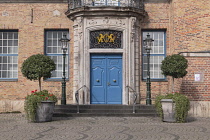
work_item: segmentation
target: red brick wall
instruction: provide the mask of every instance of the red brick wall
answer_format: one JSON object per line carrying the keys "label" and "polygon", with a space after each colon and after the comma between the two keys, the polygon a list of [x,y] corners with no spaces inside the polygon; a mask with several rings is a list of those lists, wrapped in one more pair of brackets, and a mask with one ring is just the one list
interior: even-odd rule
{"label": "red brick wall", "polygon": [[[188,60],[188,65],[189,63],[188,70],[187,68],[188,74],[179,82],[181,82],[181,86],[180,88],[182,93],[183,93],[189,97],[191,101],[210,101],[210,57],[186,57]],[[199,82],[195,81],[194,75],[197,73],[200,73],[201,75],[201,81]]]}
{"label": "red brick wall", "polygon": [[173,12],[173,19],[171,19],[173,24],[174,32],[174,50],[176,53],[186,51],[198,51],[209,50],[210,40],[210,7],[209,9],[210,1],[208,0],[172,0]]}
{"label": "red brick wall", "polygon": [[[21,65],[25,59],[34,54],[44,53],[44,29],[69,29],[71,39],[70,46],[73,46],[73,22],[66,17],[65,13],[68,8],[68,4],[63,4],[31,3],[27,4],[21,3],[16,3],[12,4],[12,3],[5,4],[1,3],[0,8],[0,30],[9,29],[18,29],[19,40],[18,59],[18,81],[12,82],[8,82],[0,81],[0,100],[24,100],[25,96],[33,90],[38,89],[38,81],[32,81],[28,80],[22,75],[21,70]],[[61,82],[54,82],[44,81],[42,84],[42,89],[45,89],[52,93],[56,94],[60,99],[61,89]],[[67,83],[67,99],[70,100],[72,99],[72,82],[73,70],[70,66],[70,79]],[[60,15],[53,15],[53,11],[58,10],[60,13]],[[71,47],[71,59],[70,63],[72,63],[73,54],[72,56],[73,48]],[[2,15],[3,11],[7,13],[7,17]],[[33,8],[33,23],[31,23],[32,18],[31,16]]]}
{"label": "red brick wall", "polygon": [[[199,0],[201,1],[193,0],[171,0],[171,2],[163,0],[158,1],[160,2],[149,2],[145,4],[145,9],[149,15],[142,21],[141,28],[144,29],[166,29],[167,41],[167,55],[176,54],[180,52],[185,52],[206,51],[210,50],[209,45],[210,47],[210,11],[209,7],[210,3],[210,0]],[[204,69],[204,65],[209,61],[208,58],[195,58],[187,57],[189,61],[188,75],[183,79],[175,79],[175,91],[179,92],[183,92],[193,100],[206,100],[208,99],[208,74],[208,69],[205,70],[205,78],[207,78],[203,83],[194,82],[194,72]],[[154,99],[156,95],[162,93],[160,94],[168,93],[172,92],[171,87],[172,82],[171,77],[167,77],[168,82],[152,82],[151,88],[152,90],[152,96]],[[146,92],[146,82],[140,81],[140,93],[143,101],[145,100]]]}
{"label": "red brick wall", "polygon": [[[170,54],[170,44],[169,40],[171,39],[170,33],[171,35],[170,20],[170,16],[171,6],[169,2],[166,1],[158,3],[152,2],[145,3],[145,10],[147,13],[147,15],[141,22],[140,28],[143,30],[144,29],[165,29],[166,31],[167,50],[167,54]],[[167,81],[165,82],[152,82],[151,85],[151,91],[152,99],[154,102],[154,98],[159,94],[162,94],[170,92],[169,90],[170,90],[168,83],[170,83]],[[140,74],[140,97],[141,103],[144,103],[146,99],[146,82],[141,80],[142,78],[141,72]],[[142,63],[141,57],[142,59],[141,52],[140,53],[140,63],[141,65]],[[140,64],[140,71],[141,71],[142,67]]]}

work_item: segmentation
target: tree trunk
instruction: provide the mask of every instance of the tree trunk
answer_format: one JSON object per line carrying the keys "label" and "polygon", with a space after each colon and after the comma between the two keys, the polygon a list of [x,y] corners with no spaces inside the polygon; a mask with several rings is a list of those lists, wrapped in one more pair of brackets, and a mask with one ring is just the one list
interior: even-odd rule
{"label": "tree trunk", "polygon": [[174,95],[174,77],[172,77],[172,92]]}
{"label": "tree trunk", "polygon": [[39,89],[41,92],[41,77],[39,77]]}

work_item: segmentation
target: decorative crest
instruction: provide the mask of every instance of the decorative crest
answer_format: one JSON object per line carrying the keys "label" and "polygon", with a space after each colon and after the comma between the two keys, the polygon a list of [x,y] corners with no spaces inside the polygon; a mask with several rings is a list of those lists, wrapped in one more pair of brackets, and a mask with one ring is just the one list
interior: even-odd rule
{"label": "decorative crest", "polygon": [[122,33],[121,31],[107,30],[101,30],[97,31],[94,31],[90,32],[90,48],[122,48]]}

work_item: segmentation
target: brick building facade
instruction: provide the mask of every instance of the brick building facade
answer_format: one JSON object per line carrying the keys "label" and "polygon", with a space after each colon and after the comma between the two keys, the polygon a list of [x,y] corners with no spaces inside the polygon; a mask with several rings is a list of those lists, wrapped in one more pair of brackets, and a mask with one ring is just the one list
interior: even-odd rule
{"label": "brick building facade", "polygon": [[[208,5],[210,5],[210,0],[204,0],[201,1],[189,0],[184,1],[180,0],[141,0],[137,1],[133,0],[126,1],[122,0],[118,2],[112,0],[98,1],[93,2],[88,0],[75,3],[71,0],[12,0],[8,1],[0,1],[0,58],[0,112],[13,111],[23,111],[24,100],[25,96],[35,89],[38,89],[38,82],[28,80],[21,74],[21,65],[25,59],[34,54],[41,53],[49,56],[56,61],[57,69],[52,78],[43,82],[42,88],[48,90],[56,95],[59,99],[60,104],[61,88],[61,71],[62,63],[60,59],[62,54],[60,50],[58,41],[59,37],[65,33],[69,34],[70,42],[70,48],[68,53],[67,86],[67,103],[75,103],[75,91],[85,84],[90,90],[95,88],[91,83],[91,77],[94,73],[91,68],[93,63],[100,58],[107,62],[117,57],[120,62],[121,74],[121,104],[132,104],[132,93],[127,94],[126,89],[126,85],[134,88],[138,94],[138,103],[145,104],[146,89],[145,70],[146,65],[145,60],[145,55],[142,41],[148,32],[155,41],[151,55],[152,101],[159,94],[171,93],[171,78],[162,76],[160,69],[161,60],[168,55],[180,53],[188,59],[189,65],[187,70],[188,74],[182,79],[176,80],[176,91],[187,95],[191,101],[191,107],[190,114],[194,116],[210,116],[210,112],[209,95],[210,97],[209,78],[210,74],[209,70],[210,52],[209,48],[210,44],[210,18]],[[121,34],[121,47],[117,48],[100,48],[101,46],[94,48],[90,44],[92,43],[91,34],[100,34],[112,34],[108,32]],[[90,93],[86,92],[80,95],[80,102],[87,104],[91,104],[93,100]],[[101,79],[96,79],[99,84]],[[110,47],[115,47],[109,43]],[[117,55],[120,55],[119,59]]]}

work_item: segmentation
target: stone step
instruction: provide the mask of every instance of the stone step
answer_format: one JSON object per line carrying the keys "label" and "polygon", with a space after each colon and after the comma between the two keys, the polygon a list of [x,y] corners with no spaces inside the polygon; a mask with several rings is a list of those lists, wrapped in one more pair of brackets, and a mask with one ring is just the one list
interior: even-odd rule
{"label": "stone step", "polygon": [[53,117],[98,117],[102,116],[113,117],[157,117],[157,114],[155,113],[114,113],[116,114],[110,113],[112,114],[108,113],[55,113],[54,112]]}
{"label": "stone step", "polygon": [[[80,108],[79,113],[104,113],[102,112],[111,113],[117,114],[115,113],[133,113],[133,109],[81,109]],[[65,112],[72,113],[77,113],[77,109],[54,109],[54,112],[59,113],[67,113]],[[145,110],[147,109],[141,110],[137,109],[136,108],[135,113],[143,113],[141,112],[148,113],[152,113],[156,110]]]}
{"label": "stone step", "polygon": [[[133,109],[133,105],[79,105],[79,108],[82,109],[123,109],[121,110],[128,109]],[[77,109],[77,105],[57,105],[56,104],[55,109]],[[145,109],[150,110],[148,109],[155,110],[154,106],[152,105],[149,106],[145,105],[137,105],[136,104],[135,109]]]}
{"label": "stone step", "polygon": [[154,106],[140,105],[136,105],[135,108],[135,113],[133,113],[133,106],[131,105],[79,105],[79,113],[77,113],[77,105],[56,105],[54,110],[54,114],[53,117],[83,117],[102,116],[114,116],[131,117],[150,116],[154,117],[157,116],[156,110],[155,110]]}

